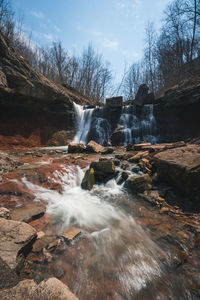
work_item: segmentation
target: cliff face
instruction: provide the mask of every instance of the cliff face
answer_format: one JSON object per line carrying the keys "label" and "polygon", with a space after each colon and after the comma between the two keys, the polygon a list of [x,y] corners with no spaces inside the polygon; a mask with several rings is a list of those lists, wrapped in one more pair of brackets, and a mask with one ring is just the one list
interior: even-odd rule
{"label": "cliff face", "polygon": [[74,90],[68,89],[50,80],[32,68],[23,57],[14,50],[0,33],[0,147],[8,147],[13,145],[24,146],[37,146],[50,144],[61,145],[65,144],[73,135],[73,119],[72,105],[73,101],[83,105],[92,105],[92,101],[82,96]]}
{"label": "cliff face", "polygon": [[158,104],[154,105],[154,115],[156,119],[160,137],[160,142],[169,142],[188,139],[198,137],[200,136],[200,119],[199,115],[200,111],[200,83],[196,83],[195,85],[191,85],[184,87],[177,87],[166,92],[164,96],[160,98]]}

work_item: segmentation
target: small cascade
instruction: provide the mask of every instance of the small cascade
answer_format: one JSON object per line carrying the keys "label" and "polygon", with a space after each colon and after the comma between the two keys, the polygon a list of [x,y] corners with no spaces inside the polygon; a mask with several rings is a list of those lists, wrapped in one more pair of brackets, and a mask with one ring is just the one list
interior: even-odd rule
{"label": "small cascade", "polygon": [[[53,182],[62,184],[62,194],[57,191],[38,186],[30,182],[24,177],[21,182],[35,195],[35,201],[45,201],[47,208],[47,213],[51,215],[52,222],[59,235],[66,230],[76,228],[81,231],[80,239],[74,240],[59,253],[54,254],[54,260],[57,256],[59,268],[63,271],[62,281],[68,285],[72,291],[82,300],[95,299],[110,299],[111,294],[113,299],[136,299],[140,300],[155,299],[181,299],[185,300],[192,299],[198,299],[191,294],[188,288],[188,281],[180,272],[175,272],[174,259],[179,262],[179,252],[170,253],[167,241],[163,250],[159,245],[159,240],[155,239],[155,231],[153,234],[154,240],[150,238],[150,234],[135,221],[134,212],[130,205],[130,197],[123,188],[123,184],[119,185],[114,178],[103,185],[95,185],[91,191],[83,190],[80,185],[85,172],[79,167],[75,166],[67,168],[63,167],[62,171],[55,171],[52,175]],[[37,271],[43,272],[42,265],[38,264]],[[135,175],[129,170],[131,176]],[[65,243],[63,239],[63,248]]]}
{"label": "small cascade", "polygon": [[157,132],[156,121],[153,114],[153,105],[146,105],[142,107],[141,106],[141,110],[138,114],[136,106],[127,106],[123,107],[122,113],[119,122],[118,126],[122,129],[124,136],[124,138],[123,145],[140,143],[142,141],[151,142],[149,143],[155,144],[157,140],[156,136]]}
{"label": "small cascade", "polygon": [[114,143],[114,145],[122,145],[135,144],[139,143],[143,141],[148,142],[155,144],[157,141],[157,129],[156,122],[155,118],[153,114],[153,105],[146,105],[142,107],[138,107],[134,105],[120,107],[119,113],[119,117],[113,118],[112,111],[107,107],[90,108],[86,109],[79,105],[74,103],[74,107],[76,123],[76,133],[73,142],[76,143],[81,142],[85,145],[91,140],[93,140],[100,144],[104,146],[108,145],[112,139],[113,130],[114,128],[114,134],[120,132],[120,137]]}
{"label": "small cascade", "polygon": [[73,138],[73,143],[77,143],[80,142],[84,144],[84,145],[87,144],[88,138],[88,134],[90,130],[92,118],[92,116],[94,109],[86,109],[84,110],[83,106],[73,103],[74,107],[76,121],[75,125],[76,129],[76,133],[74,139]]}

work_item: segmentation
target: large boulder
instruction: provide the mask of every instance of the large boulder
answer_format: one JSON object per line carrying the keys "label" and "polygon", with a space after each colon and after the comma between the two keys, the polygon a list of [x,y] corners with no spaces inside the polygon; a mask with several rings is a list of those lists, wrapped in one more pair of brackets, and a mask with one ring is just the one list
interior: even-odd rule
{"label": "large boulder", "polygon": [[111,161],[109,161],[105,160],[107,161],[92,162],[90,166],[90,167],[94,169],[94,174],[96,182],[105,182],[111,178],[115,175],[115,166],[113,162]]}
{"label": "large boulder", "polygon": [[22,268],[25,257],[29,250],[30,250],[31,246],[37,235],[35,229],[29,225],[25,223],[21,222],[8,220],[0,218],[0,256],[7,264],[12,270],[18,271]]}
{"label": "large boulder", "polygon": [[95,182],[94,170],[93,168],[89,168],[91,169],[87,170],[81,184],[81,186],[83,189],[90,190],[92,189],[93,185],[95,185],[96,181]]}
{"label": "large boulder", "polygon": [[143,193],[144,191],[152,188],[152,181],[149,175],[148,174],[145,174],[141,175],[129,178],[126,182],[125,185],[125,187],[131,191],[131,192],[135,194],[139,193]]}
{"label": "large boulder", "polygon": [[125,132],[124,128],[118,127],[118,129],[117,127],[113,133],[112,133],[111,137],[111,141],[113,146],[123,145],[125,140]]}
{"label": "large boulder", "polygon": [[118,107],[122,106],[123,102],[123,97],[119,96],[117,97],[107,98],[106,101],[106,106],[113,107]]}
{"label": "large boulder", "polygon": [[69,143],[68,149],[68,153],[81,153],[85,152],[85,146],[81,143],[71,143],[70,145]]}
{"label": "large boulder", "polygon": [[142,106],[146,104],[152,104],[154,101],[154,94],[152,93],[148,93],[149,89],[147,85],[145,84],[141,84],[139,88],[135,98],[134,103],[135,104],[139,106]]}
{"label": "large boulder", "polygon": [[176,188],[185,195],[191,198],[192,201],[197,202],[200,200],[200,147],[193,145],[187,145],[189,146],[167,150],[159,153],[154,156],[154,163],[158,174],[160,178],[167,182]]}
{"label": "large boulder", "polygon": [[99,144],[92,140],[87,144],[86,148],[86,152],[89,153],[101,153],[105,152],[105,148]]}
{"label": "large boulder", "polygon": [[14,287],[9,289],[7,289],[0,291],[0,299],[9,300],[25,300],[23,299],[30,300],[78,300],[78,298],[70,291],[68,287],[59,280],[53,277],[43,281],[38,285],[33,281],[35,280],[26,280],[22,281]]}

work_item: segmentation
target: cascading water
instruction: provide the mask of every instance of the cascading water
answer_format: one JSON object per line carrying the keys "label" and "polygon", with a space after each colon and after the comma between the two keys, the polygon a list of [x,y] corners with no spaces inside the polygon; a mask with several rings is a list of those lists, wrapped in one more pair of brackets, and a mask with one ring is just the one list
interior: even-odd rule
{"label": "cascading water", "polygon": [[[163,252],[150,238],[146,232],[136,223],[128,208],[128,212],[121,203],[129,203],[129,199],[123,189],[123,185],[118,185],[114,179],[110,181],[105,185],[95,186],[91,192],[82,190],[80,186],[84,173],[79,167],[72,167],[67,169],[64,167],[62,172],[55,172],[52,180],[55,182],[62,182],[63,188],[62,194],[55,191],[40,187],[31,183],[24,178],[23,182],[31,191],[35,193],[36,201],[45,201],[47,205],[47,211],[52,217],[54,224],[57,224],[57,229],[60,233],[67,228],[73,226],[81,228],[82,234],[82,239],[77,243],[72,244],[71,248],[67,248],[59,259],[63,268],[67,270],[65,275],[62,280],[68,284],[70,288],[81,300],[92,299],[136,299],[140,300],[159,299],[193,299],[179,279],[172,277],[171,279],[166,275],[163,262],[170,265],[170,260],[168,254]],[[180,289],[176,289],[177,283]]]}
{"label": "cascading water", "polygon": [[75,123],[76,131],[75,136],[73,140],[74,143],[80,142],[84,144],[84,145],[87,144],[88,138],[88,132],[89,134],[92,118],[92,116],[94,109],[86,109],[84,110],[83,106],[73,103],[75,112],[76,124]]}
{"label": "cascading water", "polygon": [[119,125],[122,129],[124,134],[124,138],[123,145],[140,143],[142,141],[151,142],[149,143],[155,144],[157,140],[156,136],[157,134],[156,121],[153,114],[153,105],[146,105],[141,108],[141,111],[139,117],[136,112],[136,106],[124,106],[122,112],[119,123]]}
{"label": "cascading water", "polygon": [[[113,115],[111,119],[112,112],[107,107],[103,107],[91,109],[85,109],[81,106],[74,103],[74,107],[76,119],[76,133],[73,142],[81,142],[85,145],[91,139],[104,146],[108,145],[112,139],[112,130],[114,133],[119,130],[122,138],[117,141],[115,141],[115,145],[121,145],[136,144],[145,141],[154,144],[157,142],[157,132],[156,121],[153,114],[153,105],[146,105],[140,108],[140,113],[137,112],[138,108],[134,105],[128,106],[123,106],[119,112],[121,113],[118,123],[116,119],[116,124],[111,126],[110,122],[114,120]],[[115,125],[118,128],[114,129]]]}

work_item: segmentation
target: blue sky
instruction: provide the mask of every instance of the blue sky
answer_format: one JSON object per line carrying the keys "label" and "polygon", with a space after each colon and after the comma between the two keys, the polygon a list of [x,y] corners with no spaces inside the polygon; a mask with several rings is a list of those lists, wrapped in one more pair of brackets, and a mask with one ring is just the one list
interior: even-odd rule
{"label": "blue sky", "polygon": [[55,40],[61,40],[65,48],[71,53],[80,54],[90,41],[99,54],[103,54],[104,59],[110,62],[115,77],[115,81],[120,80],[123,73],[125,62],[127,66],[141,58],[144,44],[145,32],[145,27],[148,21],[153,21],[157,30],[161,27],[162,12],[170,0],[56,0],[12,0],[12,6],[16,13],[16,19],[18,14],[23,12],[24,16],[23,23],[27,35],[31,32],[32,40],[40,45],[48,45]]}

